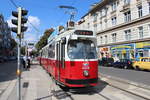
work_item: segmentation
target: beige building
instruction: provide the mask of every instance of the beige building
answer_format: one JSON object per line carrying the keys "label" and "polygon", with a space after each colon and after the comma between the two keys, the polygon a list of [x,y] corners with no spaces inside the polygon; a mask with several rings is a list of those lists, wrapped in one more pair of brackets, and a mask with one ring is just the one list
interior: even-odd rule
{"label": "beige building", "polygon": [[121,59],[122,58],[136,58],[142,56],[150,56],[150,0],[102,0],[102,1],[94,5],[93,6],[89,12],[84,16],[81,19],[78,23],[79,23],[79,27],[84,28],[86,28],[94,30],[97,36],[97,45],[99,49],[99,57],[113,57]]}

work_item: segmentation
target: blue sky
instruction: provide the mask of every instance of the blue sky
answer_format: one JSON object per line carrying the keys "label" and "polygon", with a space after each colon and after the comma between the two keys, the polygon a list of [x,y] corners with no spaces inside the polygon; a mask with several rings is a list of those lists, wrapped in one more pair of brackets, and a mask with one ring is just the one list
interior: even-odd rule
{"label": "blue sky", "polygon": [[[59,25],[64,25],[69,18],[70,17],[69,14],[65,14],[66,9],[60,9],[59,7],[60,5],[71,6],[76,7],[78,11],[75,17],[75,21],[79,20],[82,16],[86,14],[90,8],[90,5],[94,3],[101,1],[99,0],[13,0],[16,4],[21,6],[29,11],[28,16],[28,18],[32,24],[38,28],[39,32],[38,32],[35,30],[33,28],[29,23],[28,26],[29,24],[28,28],[29,27],[27,32],[25,32],[25,39],[31,41],[35,41],[43,34],[44,30],[50,28],[54,27],[54,28],[58,26]],[[15,5],[14,7],[10,1],[11,0],[1,0],[0,13],[2,13],[3,14],[6,21],[8,21],[9,25],[12,26],[10,20],[12,19],[11,12],[14,10],[16,10]]]}

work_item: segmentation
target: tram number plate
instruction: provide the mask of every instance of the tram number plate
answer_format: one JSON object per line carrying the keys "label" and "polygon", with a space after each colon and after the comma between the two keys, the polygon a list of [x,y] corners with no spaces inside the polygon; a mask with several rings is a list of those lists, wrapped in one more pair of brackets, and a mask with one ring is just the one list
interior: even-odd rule
{"label": "tram number plate", "polygon": [[90,69],[89,64],[87,63],[83,63],[83,65],[82,69]]}

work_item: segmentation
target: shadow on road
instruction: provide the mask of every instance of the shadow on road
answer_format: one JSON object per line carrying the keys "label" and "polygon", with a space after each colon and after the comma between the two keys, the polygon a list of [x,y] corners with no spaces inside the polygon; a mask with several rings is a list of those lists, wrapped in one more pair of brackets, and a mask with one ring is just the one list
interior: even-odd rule
{"label": "shadow on road", "polygon": [[[99,79],[98,78],[98,82],[97,86],[91,87],[77,88],[69,88],[69,89],[68,93],[69,92],[73,94],[77,94],[88,95],[93,95],[98,93],[102,91],[108,84],[108,83]],[[61,89],[64,91],[65,91],[67,90]]]}
{"label": "shadow on road", "polygon": [[49,95],[47,96],[35,99],[36,100],[44,100],[44,99],[52,97],[52,95]]}

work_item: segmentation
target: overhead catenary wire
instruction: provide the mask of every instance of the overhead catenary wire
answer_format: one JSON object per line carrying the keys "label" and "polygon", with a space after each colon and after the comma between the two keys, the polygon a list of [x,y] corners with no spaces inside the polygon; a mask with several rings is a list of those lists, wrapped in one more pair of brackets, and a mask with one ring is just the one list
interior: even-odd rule
{"label": "overhead catenary wire", "polygon": [[17,4],[12,0],[8,0],[17,8],[18,8]]}

